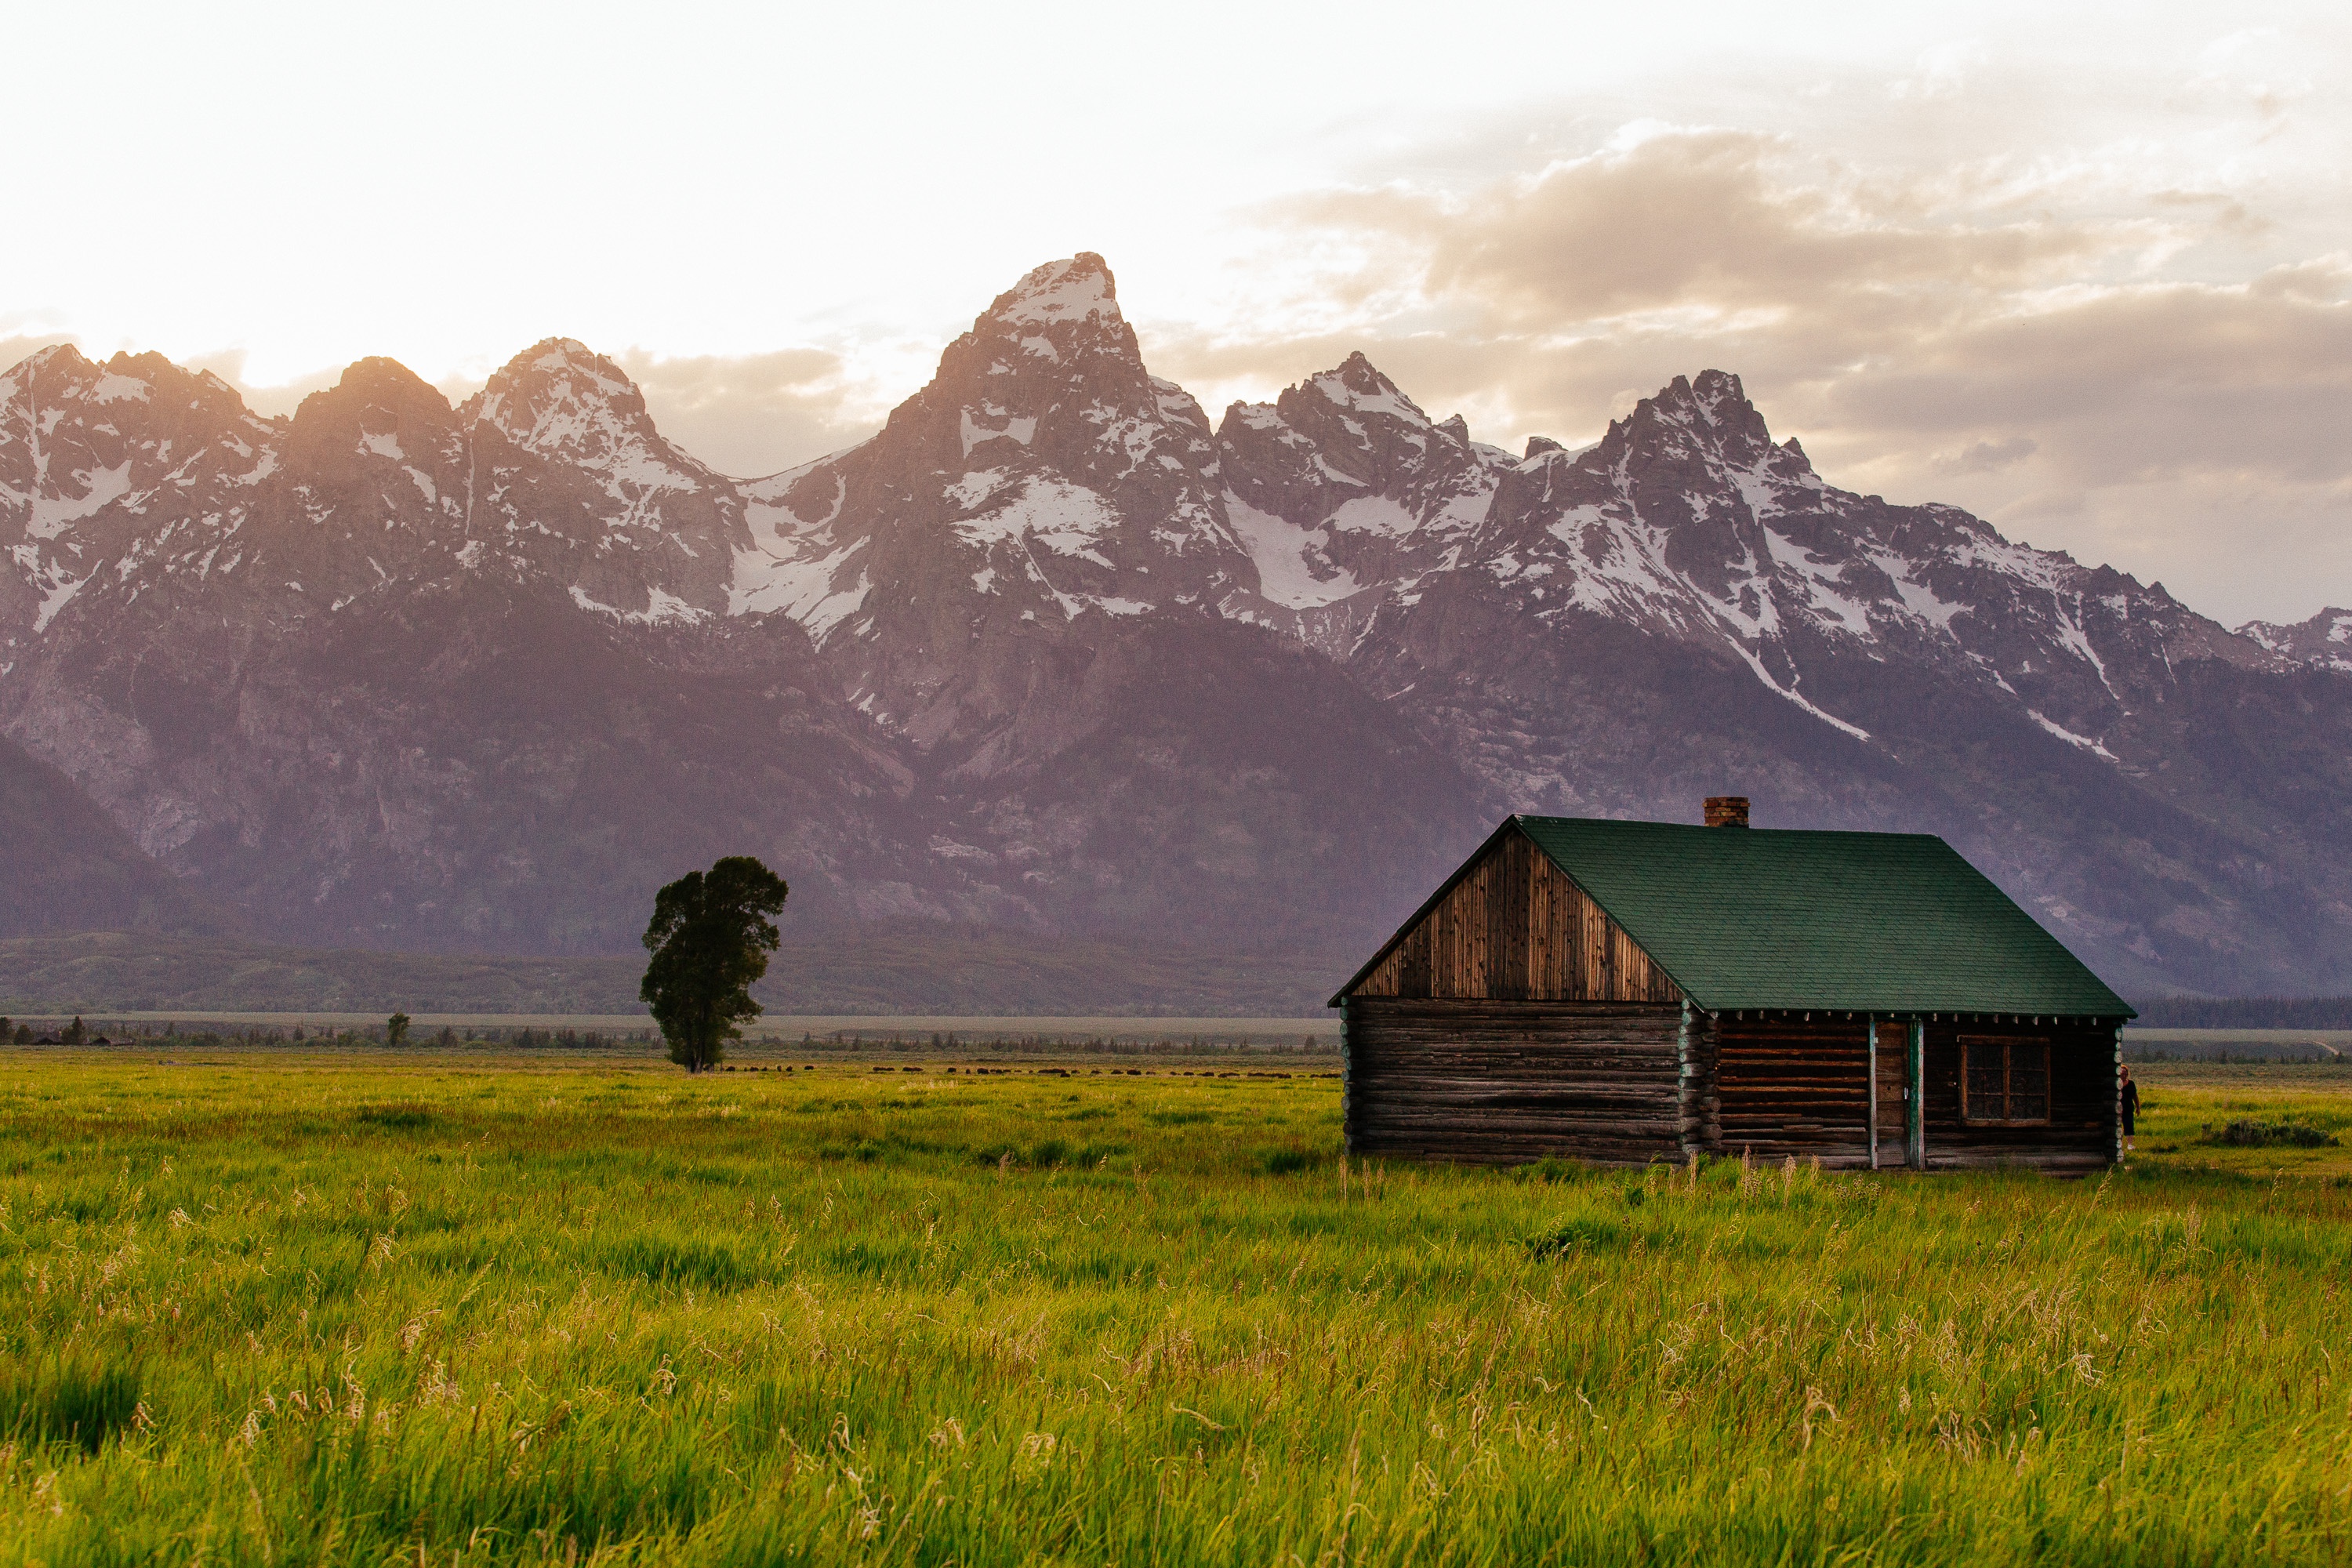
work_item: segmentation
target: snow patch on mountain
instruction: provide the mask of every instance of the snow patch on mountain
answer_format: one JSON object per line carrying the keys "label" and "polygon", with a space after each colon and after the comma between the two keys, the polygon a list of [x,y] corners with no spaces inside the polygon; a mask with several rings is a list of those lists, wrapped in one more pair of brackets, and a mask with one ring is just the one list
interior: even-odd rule
{"label": "snow patch on mountain", "polygon": [[47,586],[31,628],[37,634],[44,631],[58,612],[66,606],[95,574],[86,574],[77,579],[54,572],[36,574],[37,585],[46,581]]}
{"label": "snow patch on mountain", "polygon": [[1728,645],[1767,689],[1818,720],[1855,739],[1865,742],[1872,740],[1869,731],[1822,709],[1791,687],[1783,687],[1771,675],[1759,656],[1737,641]]}
{"label": "snow patch on mountain", "polygon": [[835,627],[863,606],[871,587],[870,578],[862,572],[853,584],[840,584],[849,563],[868,542],[861,538],[826,552],[782,556],[764,549],[737,552],[728,603],[728,613],[736,616],[781,612],[805,628],[813,638],[822,643]]}
{"label": "snow patch on mountain", "polygon": [[1843,580],[1843,566],[1832,562],[1823,562],[1783,535],[1768,528],[1764,530],[1773,564],[1794,574],[1807,589],[1811,608],[1851,635],[1866,639],[1873,635],[1869,611],[1863,603],[1848,595]]}
{"label": "snow patch on mountain", "polygon": [[1949,636],[1954,618],[1971,608],[1965,604],[1943,600],[1932,587],[1919,580],[1921,563],[1882,548],[1866,551],[1867,558],[1887,575],[1897,590],[1904,609],[1917,619]]}
{"label": "snow patch on mountain", "polygon": [[970,510],[980,507],[1011,479],[1007,470],[1001,468],[973,470],[945,489],[944,495],[961,508]]}
{"label": "snow patch on mountain", "polygon": [[126,399],[142,402],[149,401],[152,389],[147,383],[135,377],[110,372],[99,377],[90,391],[91,401],[103,405]]}
{"label": "snow patch on mountain", "polygon": [[1312,609],[1355,595],[1360,587],[1350,573],[1333,564],[1327,552],[1329,540],[1326,530],[1303,528],[1277,515],[1260,511],[1229,491],[1223,499],[1228,519],[1258,569],[1260,595],[1273,603],[1291,609]]}
{"label": "snow patch on mountain", "polygon": [[1118,511],[1094,490],[1055,479],[1033,479],[1024,481],[1018,494],[992,510],[953,523],[955,532],[968,542],[983,548],[999,544],[1024,544],[1032,540],[1060,555],[1080,558],[1107,567],[1112,564],[1097,549],[1105,535],[1118,529],[1120,521]]}
{"label": "snow patch on mountain", "polygon": [[2101,741],[2079,734],[2055,722],[2035,709],[2027,708],[2027,716],[2037,725],[2047,732],[2073,746],[2096,754],[2110,761],[2116,759]]}
{"label": "snow patch on mountain", "polygon": [[15,490],[6,491],[10,500],[29,501],[25,533],[30,539],[51,540],[65,532],[71,524],[93,516],[127,495],[131,488],[132,460],[126,458],[118,465],[77,471],[70,477],[84,489],[82,495],[34,494],[28,498]]}
{"label": "snow patch on mountain", "polygon": [[649,588],[649,606],[644,611],[626,611],[594,599],[581,586],[574,584],[569,588],[569,596],[580,608],[609,616],[625,622],[648,626],[673,623],[693,624],[705,618],[704,613],[659,587]]}
{"label": "snow patch on mountain", "polygon": [[1328,526],[1340,531],[1374,533],[1391,538],[1401,538],[1412,533],[1422,525],[1422,520],[1400,501],[1385,496],[1355,497],[1340,504],[1330,515]]}

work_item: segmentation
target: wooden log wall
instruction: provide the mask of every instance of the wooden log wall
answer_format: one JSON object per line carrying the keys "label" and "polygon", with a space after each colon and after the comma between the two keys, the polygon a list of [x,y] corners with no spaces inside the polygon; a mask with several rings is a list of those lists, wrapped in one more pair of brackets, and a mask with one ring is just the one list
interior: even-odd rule
{"label": "wooden log wall", "polygon": [[[2112,1163],[2117,1107],[2116,1039],[2114,1026],[1953,1023],[1937,1020],[1927,1024],[1925,1037],[1927,1150],[1929,1169],[2024,1164],[2048,1170],[2100,1170]],[[1961,1037],[2050,1042],[2050,1117],[2046,1126],[1963,1121],[1960,1081]]]}
{"label": "wooden log wall", "polygon": [[1347,1004],[1346,1141],[1357,1154],[1491,1163],[1522,1163],[1553,1155],[1605,1163],[1638,1163],[1681,1157],[1686,1126],[1705,1123],[1713,1109],[1706,1082],[1686,1090],[1677,1051],[1684,1014],[1678,1005],[1581,1005],[1359,997]]}
{"label": "wooden log wall", "polygon": [[[2112,1026],[1936,1021],[1927,1025],[1924,1111],[1929,1169],[2021,1165],[2058,1171],[2102,1168],[2113,1159],[2116,1105],[2115,1034]],[[1720,1017],[1716,1024],[1722,1153],[1733,1157],[1750,1152],[1759,1159],[1818,1158],[1830,1166],[1867,1166],[1869,1096],[1866,1025],[1863,1016],[1820,1013]],[[2025,1125],[1963,1121],[1960,1089],[1961,1037],[2047,1040],[2051,1047],[2050,1121]],[[1899,1087],[1881,1102],[1881,1168],[1902,1165],[1901,1047],[1881,1043],[1880,1073]]]}
{"label": "wooden log wall", "polygon": [[1515,831],[1501,837],[1422,919],[1408,930],[1351,994],[1362,997],[1476,999],[1500,1001],[1580,1001],[1679,1004],[1682,994],[1637,943],[1523,834]]}
{"label": "wooden log wall", "polygon": [[1718,1090],[1721,1105],[1721,1152],[1733,1158],[1750,1152],[1759,1159],[1820,1158],[1827,1166],[1868,1165],[1869,1082],[1866,1025],[1863,1017],[1816,1012],[1812,1015],[1726,1016],[1717,1019]]}

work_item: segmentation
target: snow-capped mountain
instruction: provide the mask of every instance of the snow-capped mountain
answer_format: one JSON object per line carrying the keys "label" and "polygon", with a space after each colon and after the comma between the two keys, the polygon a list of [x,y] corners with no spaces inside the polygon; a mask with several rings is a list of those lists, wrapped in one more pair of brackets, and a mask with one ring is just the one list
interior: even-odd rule
{"label": "snow-capped mountain", "polygon": [[268,929],[364,942],[579,951],[624,946],[652,886],[693,858],[749,847],[780,863],[811,920],[900,916],[1348,944],[1376,933],[1504,809],[1686,816],[1704,793],[1749,793],[1762,822],[1943,831],[2124,984],[2288,990],[2352,979],[2352,613],[2231,633],[2128,575],[2015,544],[1967,513],[1839,490],[1718,371],[1673,382],[1581,450],[1538,438],[1515,457],[1426,412],[1361,354],[1212,426],[1190,395],[1150,372],[1100,257],[1042,266],[992,302],[876,436],[845,452],[757,481],[722,478],[667,442],[616,366],[564,339],[526,350],[461,408],[390,361],[362,361],[286,421],[255,418],[226,384],[157,359],[43,351],[0,379],[0,731],[67,775],[199,899]]}
{"label": "snow-capped mountain", "polygon": [[729,610],[737,559],[750,542],[738,488],[658,436],[637,388],[610,362],[571,340],[548,340],[509,363],[458,413],[467,437],[466,540],[480,564],[503,559],[520,575],[557,579],[578,605],[647,625]]}
{"label": "snow-capped mountain", "polygon": [[1434,423],[1401,390],[1360,354],[1286,391],[1272,405],[1235,404],[1218,431],[1226,482],[1224,500],[1233,526],[1246,542],[1259,574],[1258,596],[1274,608],[1234,605],[1237,615],[1286,628],[1314,647],[1344,657],[1370,613],[1425,572],[1448,570],[1458,563],[1513,464],[1507,452],[1471,442],[1462,418]]}
{"label": "snow-capped mountain", "polygon": [[[1998,693],[2048,734],[2084,751],[2109,756],[2105,739],[2171,659],[2213,659],[2242,668],[2278,668],[2272,651],[2189,612],[2158,586],[2007,542],[1984,522],[1949,507],[1897,507],[1828,486],[1793,439],[1776,446],[1735,375],[1708,371],[1693,383],[1678,378],[1579,454],[1549,447],[1502,470],[1475,523],[1435,515],[1408,536],[1446,547],[1434,563],[1388,584],[1391,622],[1406,621],[1428,587],[1466,574],[1510,605],[1514,620],[1530,630],[1596,618],[1733,657],[1769,691],[1836,731],[1868,742],[1873,731],[1842,705],[1841,683],[1875,681],[1850,661],[1915,666],[1963,688]],[[1570,779],[1520,775],[1515,788],[1572,787]]]}
{"label": "snow-capped mountain", "polygon": [[0,663],[12,660],[87,589],[120,587],[126,598],[151,585],[203,584],[239,564],[238,539],[278,460],[283,429],[251,415],[233,389],[210,374],[190,374],[155,354],[119,354],[106,366],[93,364],[69,346],[41,350],[0,376],[0,534],[13,569],[0,576]]}
{"label": "snow-capped mountain", "polygon": [[979,739],[1029,721],[1065,735],[1068,713],[1039,711],[1064,700],[1034,688],[1030,649],[1102,637],[1102,624],[1184,608],[1206,615],[1255,586],[1251,560],[1230,527],[1219,491],[1217,442],[1197,403],[1179,387],[1150,375],[1101,258],[1087,254],[1036,268],[1000,298],[944,353],[934,381],[894,411],[877,436],[845,453],[746,487],[753,549],[737,557],[736,607],[785,610],[854,672],[854,698],[923,747]]}
{"label": "snow-capped mountain", "polygon": [[2296,662],[2330,669],[2352,671],[2352,611],[2330,606],[2305,622],[2284,625],[2252,621],[2238,629],[2242,634],[2271,652]]}

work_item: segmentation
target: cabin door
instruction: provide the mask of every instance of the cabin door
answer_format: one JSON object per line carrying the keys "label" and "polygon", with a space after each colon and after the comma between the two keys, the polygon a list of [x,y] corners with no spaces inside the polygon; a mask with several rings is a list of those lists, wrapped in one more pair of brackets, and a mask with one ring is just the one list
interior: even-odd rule
{"label": "cabin door", "polygon": [[1881,1021],[1875,1025],[1874,1070],[1876,1169],[1900,1168],[1907,1163],[1907,1095],[1910,1027],[1907,1023]]}

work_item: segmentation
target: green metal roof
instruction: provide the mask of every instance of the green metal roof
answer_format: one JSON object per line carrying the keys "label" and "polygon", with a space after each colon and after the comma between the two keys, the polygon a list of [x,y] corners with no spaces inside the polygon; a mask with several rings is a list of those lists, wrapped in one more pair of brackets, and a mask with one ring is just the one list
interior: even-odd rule
{"label": "green metal roof", "polygon": [[1515,824],[1665,969],[1695,1004],[1710,1011],[1769,1008],[2129,1016],[2133,1010],[2058,941],[1941,838],[1928,835],[1711,827],[1627,821],[1517,816]]}

